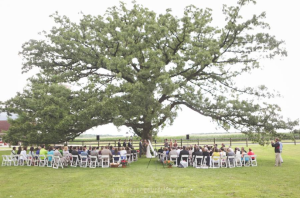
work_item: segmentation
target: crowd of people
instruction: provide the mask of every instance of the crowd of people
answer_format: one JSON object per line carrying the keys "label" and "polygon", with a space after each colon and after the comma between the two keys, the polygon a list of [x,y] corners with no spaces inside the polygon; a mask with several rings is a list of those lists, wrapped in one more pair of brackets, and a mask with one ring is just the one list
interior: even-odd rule
{"label": "crowd of people", "polygon": [[[64,165],[68,167],[72,155],[77,155],[79,160],[84,156],[86,156],[88,160],[90,156],[109,155],[109,161],[112,162],[114,157],[114,161],[119,161],[123,159],[127,159],[127,154],[133,154],[138,152],[131,146],[121,147],[106,146],[96,147],[88,146],[90,147],[84,146],[55,146],[57,147],[50,146],[46,149],[44,145],[42,145],[34,149],[34,147],[30,147],[28,154],[26,146],[22,147],[20,146],[17,151],[15,146],[13,147],[11,153],[12,156],[16,156],[18,161],[18,157],[23,161],[27,161],[27,158],[30,157],[34,159],[32,163],[39,158],[37,157],[41,155],[40,159],[44,160],[44,157],[51,156],[46,159],[51,162],[53,156],[59,156]],[[115,157],[118,155],[119,157]]]}
{"label": "crowd of people", "polygon": [[[200,146],[196,145],[192,146],[174,147],[176,146],[170,147],[171,146],[165,147],[161,147],[158,151],[159,154],[162,154],[163,157],[160,158],[162,162],[165,160],[170,160],[172,155],[177,157],[177,163],[179,166],[181,159],[185,161],[190,165],[191,165],[195,162],[196,156],[202,156],[206,158],[206,164],[208,167],[211,166],[211,161],[216,161],[222,157],[235,156],[235,158],[239,158],[242,161],[248,162],[249,160],[248,156],[256,155],[250,147],[248,152],[243,147],[239,148],[237,146],[234,150],[230,147],[225,147],[225,143],[224,145],[223,143],[219,149],[217,144],[216,144],[212,146],[204,145],[205,146]],[[188,158],[183,158],[181,157],[184,155],[188,155]],[[197,165],[198,164],[202,163],[199,161],[197,161]]]}

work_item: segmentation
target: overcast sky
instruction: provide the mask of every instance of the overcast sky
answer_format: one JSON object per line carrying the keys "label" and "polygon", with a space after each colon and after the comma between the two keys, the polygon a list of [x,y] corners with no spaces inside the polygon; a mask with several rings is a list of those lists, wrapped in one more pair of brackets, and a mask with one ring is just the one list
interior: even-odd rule
{"label": "overcast sky", "polygon": [[[103,15],[106,9],[111,6],[119,4],[117,0],[103,1],[88,0],[84,1],[74,0],[70,1],[62,0],[43,1],[37,0],[0,0],[0,56],[1,60],[0,65],[0,101],[4,101],[13,97],[25,87],[27,78],[35,73],[34,71],[27,74],[21,74],[22,61],[18,53],[21,49],[21,45],[30,39],[40,39],[38,33],[44,30],[49,31],[54,24],[52,20],[49,16],[57,11],[62,15],[66,15],[76,22],[80,17],[79,12],[83,12],[84,14]],[[279,0],[266,1],[258,0],[257,4],[244,9],[244,17],[249,16],[255,13],[267,12],[267,17],[266,21],[271,25],[271,33],[278,38],[286,41],[286,48],[289,56],[282,59],[269,60],[263,61],[264,68],[242,78],[241,84],[246,85],[258,85],[263,84],[270,88],[279,91],[284,97],[270,101],[280,105],[282,109],[282,115],[286,118],[296,119],[299,118],[300,104],[300,92],[298,78],[300,73],[298,57],[300,44],[298,27],[300,16],[298,1],[292,0],[283,1]],[[185,6],[192,4],[200,8],[208,7],[213,9],[213,24],[220,27],[224,24],[224,18],[222,14],[222,4],[234,5],[236,0],[186,0],[182,1],[166,0],[159,0],[143,1],[139,0],[138,3],[142,4],[157,13],[164,13],[167,8],[171,8],[174,15],[181,16]],[[159,135],[180,135],[198,133],[212,132],[217,131],[215,125],[211,122],[209,118],[205,118],[186,108],[182,108],[173,126],[166,127]],[[88,131],[88,133],[103,134],[123,134],[130,130],[121,127],[118,131],[113,125],[107,125]],[[124,0],[122,1],[130,4],[131,1]]]}

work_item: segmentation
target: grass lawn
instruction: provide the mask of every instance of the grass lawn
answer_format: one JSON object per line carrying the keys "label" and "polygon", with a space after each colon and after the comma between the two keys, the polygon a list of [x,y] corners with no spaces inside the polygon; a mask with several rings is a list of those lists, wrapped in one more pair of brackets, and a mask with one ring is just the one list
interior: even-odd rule
{"label": "grass lawn", "polygon": [[[299,145],[295,146],[294,144],[284,145],[284,151],[283,156],[284,162],[282,167],[274,167],[275,159],[274,149],[269,146],[262,147],[257,145],[251,145],[251,147],[258,156],[258,167],[245,167],[229,169],[197,169],[190,167],[185,169],[179,168],[163,168],[161,164],[157,163],[153,159],[148,169],[147,166],[149,159],[141,158],[136,162],[132,163],[130,167],[126,168],[99,168],[95,169],[85,168],[72,168],[58,169],[38,167],[0,167],[0,197],[111,197],[299,197],[300,191],[300,157]],[[6,154],[10,154],[10,151],[0,151],[0,155]]]}

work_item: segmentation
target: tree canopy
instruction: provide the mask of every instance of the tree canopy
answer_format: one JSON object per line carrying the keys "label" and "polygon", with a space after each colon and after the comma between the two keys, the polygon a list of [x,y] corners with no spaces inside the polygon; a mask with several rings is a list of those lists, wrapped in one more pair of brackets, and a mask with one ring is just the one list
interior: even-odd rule
{"label": "tree canopy", "polygon": [[[276,97],[264,86],[242,88],[236,85],[236,78],[255,69],[260,68],[260,60],[267,58],[271,59],[277,56],[287,56],[283,41],[268,33],[269,26],[264,20],[266,16],[265,12],[243,20],[242,13],[243,7],[256,2],[252,0],[239,0],[236,6],[223,6],[223,12],[226,25],[220,28],[212,26],[212,9],[200,9],[192,5],[185,7],[182,17],[173,16],[170,8],[163,14],[158,14],[134,2],[132,9],[128,9],[124,3],[108,9],[104,15],[93,16],[84,14],[79,23],[72,22],[67,16],[60,16],[57,12],[52,16],[57,25],[48,32],[43,32],[44,40],[31,40],[23,44],[20,54],[24,57],[23,73],[35,68],[39,68],[41,73],[32,78],[27,90],[6,102],[6,111],[21,115],[19,120],[13,121],[18,123],[9,130],[9,134],[19,130],[26,137],[39,132],[44,138],[51,137],[61,140],[68,140],[95,126],[111,123],[117,126],[126,126],[132,129],[137,136],[149,139],[166,125],[173,123],[181,106],[185,106],[204,116],[210,117],[220,126],[227,130],[232,127],[242,132],[247,133],[254,139],[263,143],[262,135],[270,133],[274,134],[279,129],[293,129],[299,121],[284,120],[280,114],[280,106],[267,103],[260,99]],[[73,91],[58,84],[69,83],[77,88]]]}

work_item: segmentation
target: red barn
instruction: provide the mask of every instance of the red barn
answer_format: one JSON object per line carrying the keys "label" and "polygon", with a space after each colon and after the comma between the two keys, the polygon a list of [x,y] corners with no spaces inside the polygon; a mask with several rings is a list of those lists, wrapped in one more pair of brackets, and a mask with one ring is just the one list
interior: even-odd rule
{"label": "red barn", "polygon": [[3,145],[4,143],[2,139],[3,134],[4,136],[4,131],[7,131],[9,129],[10,125],[7,120],[0,120],[0,145]]}

